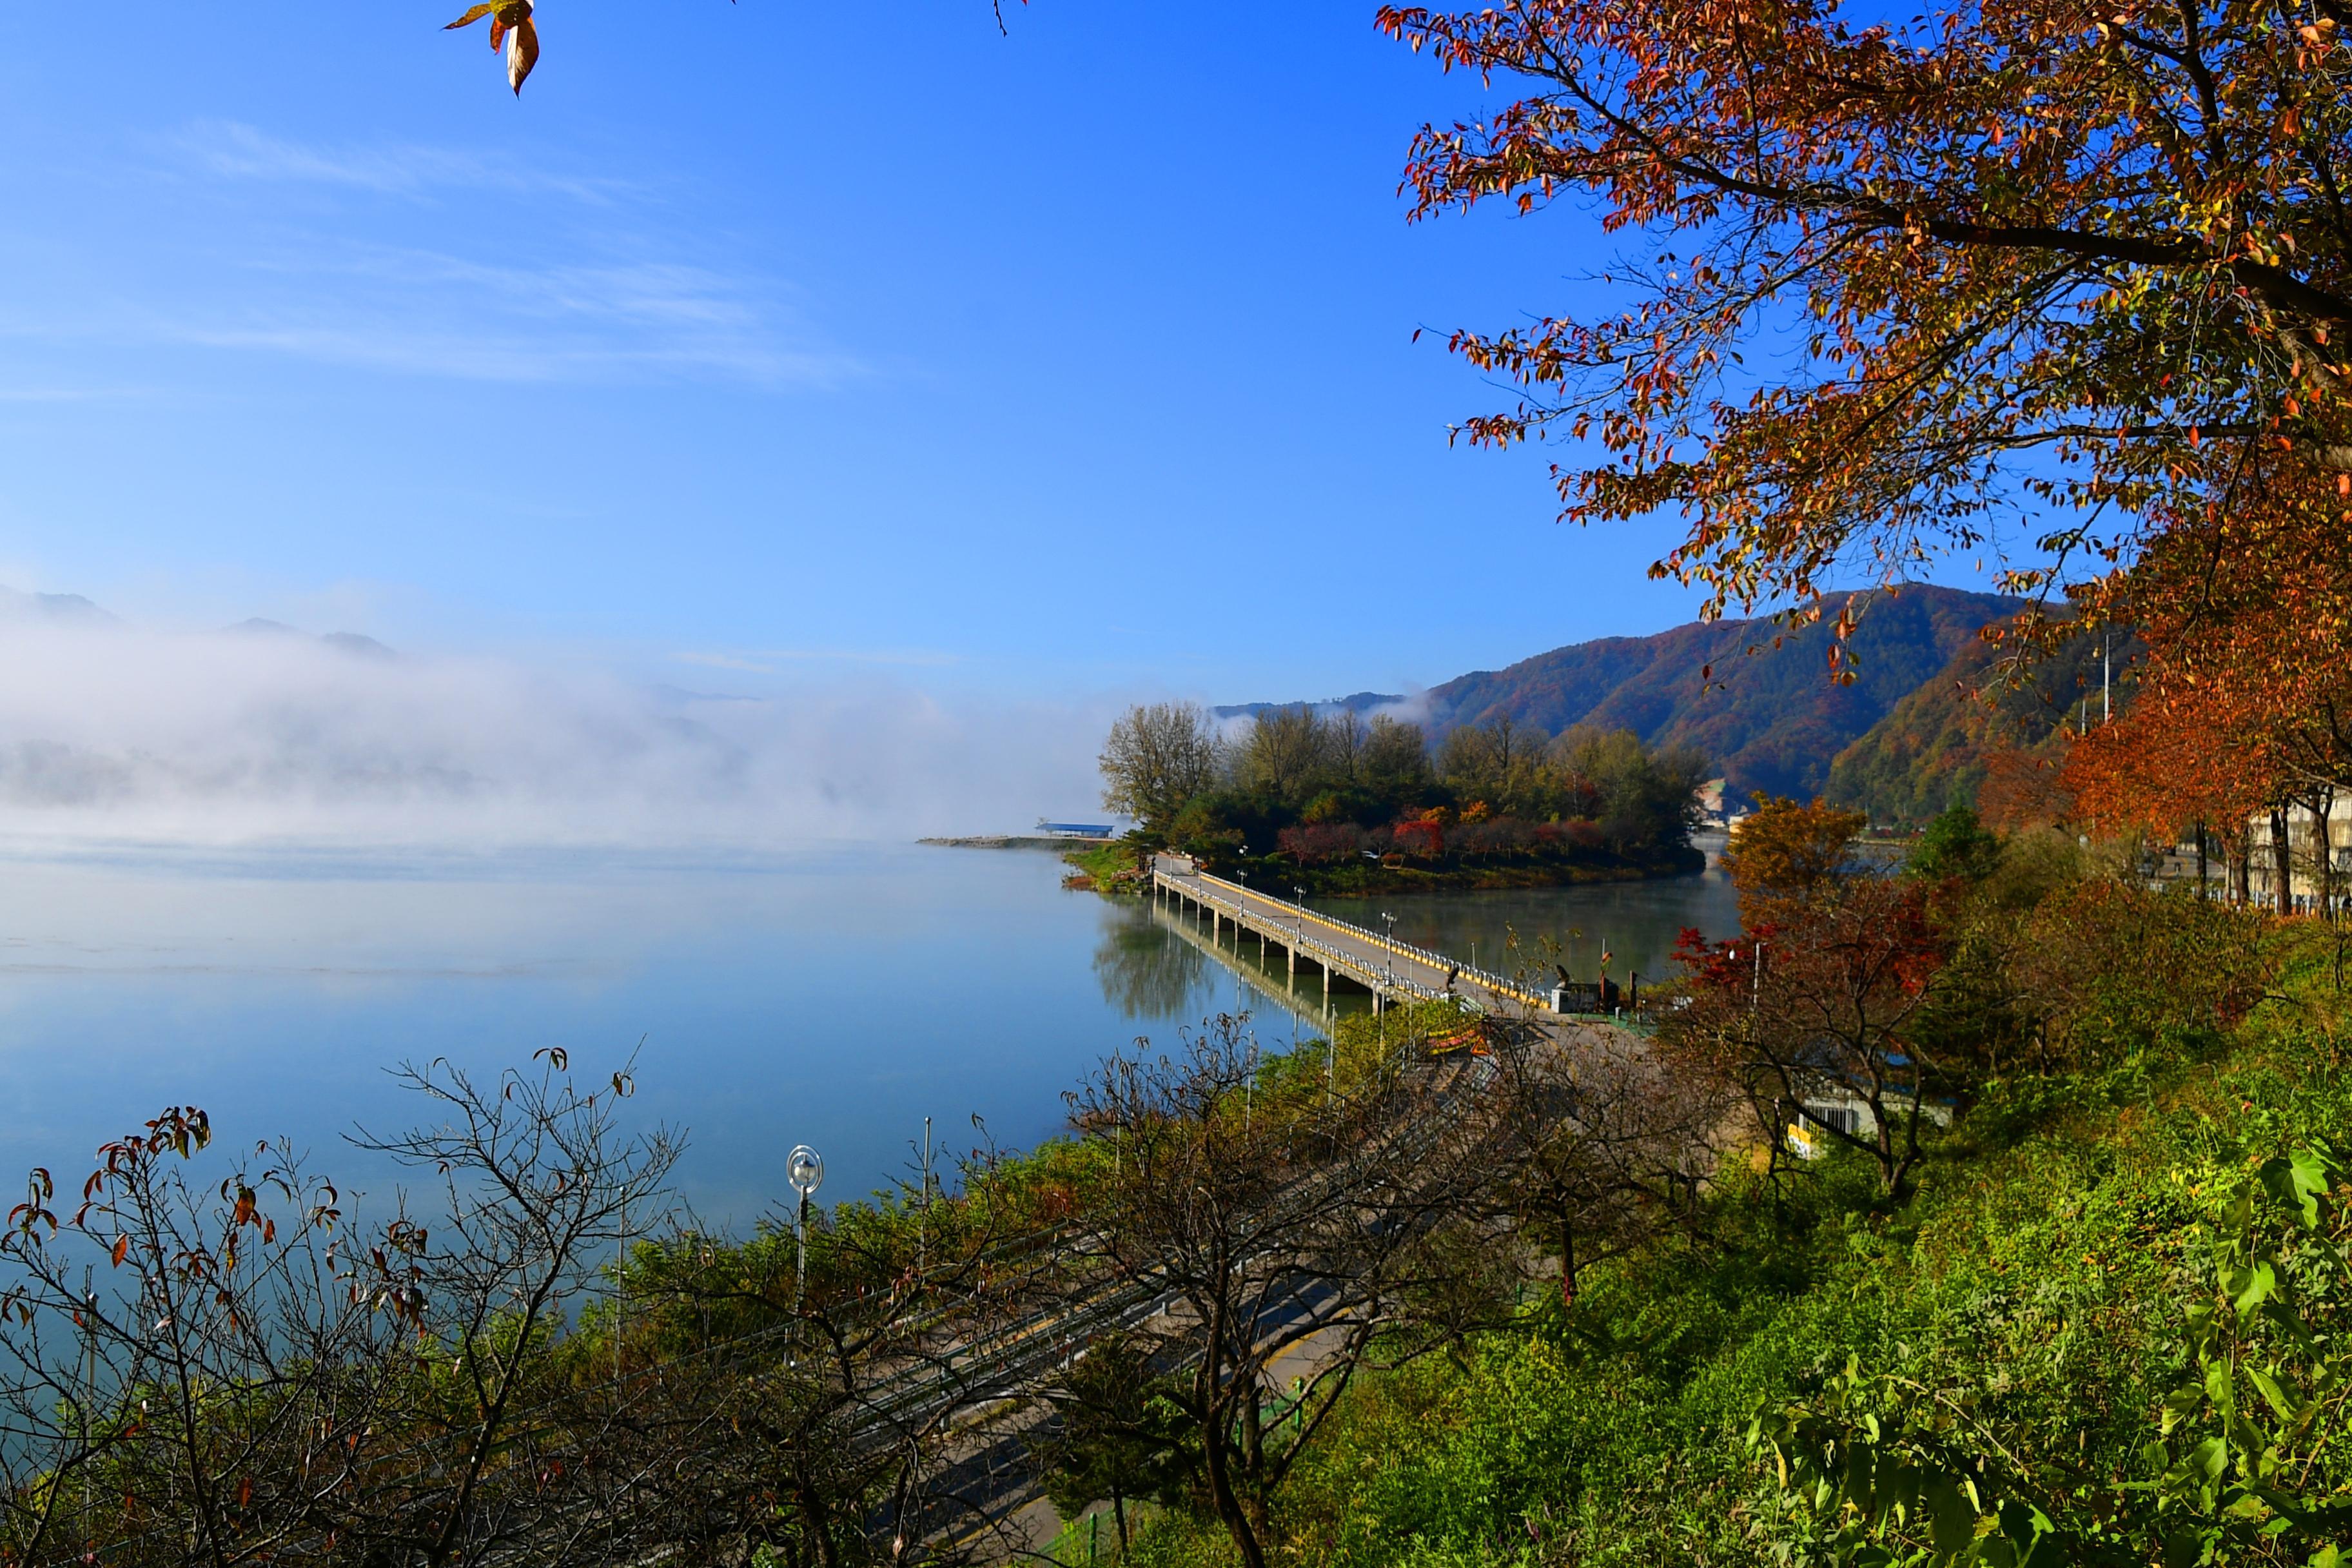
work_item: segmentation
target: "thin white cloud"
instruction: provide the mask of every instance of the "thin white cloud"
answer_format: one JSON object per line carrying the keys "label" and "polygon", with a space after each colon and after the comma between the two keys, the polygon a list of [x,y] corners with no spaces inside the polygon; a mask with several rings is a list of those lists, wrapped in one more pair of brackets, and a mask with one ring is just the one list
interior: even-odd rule
{"label": "thin white cloud", "polygon": [[[520,168],[493,151],[401,144],[342,146],[294,142],[236,121],[204,121],[178,136],[131,244],[104,230],[105,212],[78,215],[94,231],[49,230],[42,247],[0,253],[0,334],[71,344],[181,345],[414,375],[507,383],[727,381],[760,387],[827,386],[866,373],[856,358],[817,341],[789,283],[731,239],[698,224],[672,202],[622,181]],[[305,184],[341,195],[305,204],[278,188]],[[264,200],[238,200],[236,184],[258,187]]]}
{"label": "thin white cloud", "polygon": [[627,258],[539,267],[485,261],[425,248],[320,240],[304,244],[278,243],[230,257],[207,287],[190,283],[178,300],[32,316],[20,310],[0,320],[0,330],[33,339],[106,338],[266,353],[401,374],[515,383],[722,378],[761,386],[831,385],[866,373],[855,358],[799,343],[791,310],[760,281],[684,261]]}
{"label": "thin white cloud", "polygon": [[680,661],[708,667],[771,674],[789,665],[810,663],[845,663],[895,667],[942,668],[960,663],[960,656],[951,653],[923,649],[791,648],[732,651],[686,651],[673,656]]}
{"label": "thin white cloud", "polygon": [[677,653],[672,657],[677,661],[701,667],[742,672],[766,674],[774,672],[772,665],[746,656],[714,652],[689,652]]}
{"label": "thin white cloud", "polygon": [[492,190],[560,195],[582,202],[602,204],[642,195],[640,188],[626,181],[517,166],[511,160],[488,156],[474,151],[407,142],[340,146],[306,144],[272,136],[251,125],[233,121],[205,120],[194,122],[171,140],[173,150],[195,171],[223,179],[326,185],[414,198],[439,191]]}
{"label": "thin white cloud", "polygon": [[0,384],[0,404],[26,405],[72,404],[128,399],[149,395],[140,390],[118,387],[92,387],[8,385]]}
{"label": "thin white cloud", "polygon": [[337,322],[263,319],[190,321],[158,325],[156,336],[199,347],[277,353],[317,362],[391,372],[490,382],[542,383],[620,379],[646,374],[686,377],[714,373],[761,384],[830,384],[857,371],[855,363],[841,358],[713,339],[635,344],[547,342],[511,334],[485,338],[436,329],[386,312],[374,321]]}

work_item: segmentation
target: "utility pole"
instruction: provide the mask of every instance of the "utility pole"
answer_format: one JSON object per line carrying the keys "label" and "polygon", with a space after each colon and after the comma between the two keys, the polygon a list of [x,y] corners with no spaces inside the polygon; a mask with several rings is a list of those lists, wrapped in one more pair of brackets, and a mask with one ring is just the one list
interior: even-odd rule
{"label": "utility pole", "polygon": [[928,1209],[932,1195],[932,1117],[926,1116],[924,1122],[925,1129],[923,1143],[921,1175],[922,1182],[921,1206],[919,1212],[919,1278],[927,1268],[927,1229]]}

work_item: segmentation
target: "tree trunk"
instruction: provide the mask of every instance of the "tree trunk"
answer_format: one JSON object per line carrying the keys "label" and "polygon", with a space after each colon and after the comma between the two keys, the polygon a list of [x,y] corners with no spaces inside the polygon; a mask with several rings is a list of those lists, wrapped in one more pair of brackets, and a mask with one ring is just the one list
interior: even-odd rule
{"label": "tree trunk", "polygon": [[1265,1462],[1264,1444],[1265,1424],[1261,1384],[1254,1369],[1243,1402],[1244,1472],[1251,1483],[1244,1500],[1254,1531],[1262,1536],[1266,1531],[1267,1515],[1264,1483]]}
{"label": "tree trunk", "polygon": [[2210,899],[2208,881],[2208,842],[2205,824],[2201,819],[2196,824],[2195,837],[2197,859],[2198,895],[2200,900]]}
{"label": "tree trunk", "polygon": [[1561,1271],[1560,1296],[1562,1309],[1572,1309],[1576,1302],[1578,1268],[1574,1247],[1575,1228],[1572,1221],[1563,1220],[1560,1226]]}
{"label": "tree trunk", "polygon": [[796,1467],[801,1472],[794,1477],[802,1510],[820,1563],[826,1568],[840,1568],[838,1545],[831,1534],[829,1511],[818,1487],[803,1468]]}
{"label": "tree trunk", "polygon": [[1129,1532],[1127,1516],[1125,1511],[1123,1493],[1115,1489],[1111,1497],[1120,1552],[1123,1558],[1129,1549]]}
{"label": "tree trunk", "polygon": [[2284,918],[2292,912],[2292,847],[2289,836],[2286,812],[2281,807],[2273,807],[2270,814],[2272,868],[2274,884],[2273,909],[2278,917]]}
{"label": "tree trunk", "polygon": [[[1242,1391],[1227,1383],[1223,1350],[1231,1319],[1228,1302],[1220,1295],[1213,1297],[1205,1319],[1206,1334],[1202,1362],[1193,1380],[1200,1415],[1199,1430],[1202,1459],[1213,1508],[1244,1561],[1244,1568],[1266,1568],[1264,1547],[1234,1487],[1229,1426]],[[1222,1274],[1224,1260],[1221,1254],[1212,1261],[1212,1274]],[[1254,1400],[1243,1405],[1244,1415],[1254,1420]],[[1234,1383],[1238,1383],[1239,1368],[1234,1368]]]}
{"label": "tree trunk", "polygon": [[1202,1423],[1202,1458],[1214,1509],[1243,1559],[1245,1568],[1266,1568],[1263,1547],[1234,1489],[1230,1469],[1231,1456],[1222,1421],[1213,1419]]}
{"label": "tree trunk", "polygon": [[2315,791],[2311,803],[2314,815],[2314,845],[2313,849],[2315,911],[2333,923],[2332,852],[2330,831],[2333,789]]}

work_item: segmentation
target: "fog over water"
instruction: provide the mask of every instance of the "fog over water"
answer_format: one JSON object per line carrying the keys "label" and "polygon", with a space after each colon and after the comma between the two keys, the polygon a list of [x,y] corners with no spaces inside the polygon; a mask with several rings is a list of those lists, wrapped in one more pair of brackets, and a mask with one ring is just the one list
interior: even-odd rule
{"label": "fog over water", "polygon": [[554,654],[499,657],[392,649],[356,635],[318,637],[259,622],[231,630],[173,633],[131,626],[97,613],[35,615],[0,615],[0,837],[70,847],[128,843],[247,847],[257,843],[437,850],[554,845],[753,847],[1003,828],[1085,805],[1096,795],[1093,752],[1117,703],[1108,699],[1013,702],[963,689],[945,695],[888,668],[803,669],[677,661],[666,679],[633,679]]}
{"label": "fog over water", "polygon": [[[29,610],[21,595],[0,608],[0,1179],[36,1163],[74,1181],[97,1146],[171,1104],[203,1106],[228,1147],[289,1134],[349,1186],[381,1193],[392,1178],[341,1142],[354,1121],[386,1130],[418,1113],[388,1081],[389,1065],[439,1057],[489,1073],[557,1046],[597,1081],[635,1056],[635,1118],[687,1131],[682,1194],[712,1219],[748,1224],[776,1200],[784,1150],[805,1140],[828,1156],[827,1200],[863,1193],[903,1169],[929,1116],[943,1150],[1028,1145],[1061,1128],[1063,1093],[1108,1052],[1165,1044],[1213,1011],[1248,1009],[1269,1049],[1314,1031],[1321,994],[1276,999],[1290,978],[1145,901],[1066,891],[1051,854],[919,847],[918,834],[1012,828],[1094,798],[1094,751],[1115,701],[1017,704],[940,695],[886,672],[799,683],[716,670],[711,691],[637,679],[546,658],[434,655],[273,627],[164,633],[77,608]],[[1353,920],[1397,913],[1399,935],[1495,964],[1506,931],[1536,943],[1611,937],[1618,973],[1660,967],[1680,923],[1718,924],[1727,900],[1716,875],[1670,884],[1333,905]]]}

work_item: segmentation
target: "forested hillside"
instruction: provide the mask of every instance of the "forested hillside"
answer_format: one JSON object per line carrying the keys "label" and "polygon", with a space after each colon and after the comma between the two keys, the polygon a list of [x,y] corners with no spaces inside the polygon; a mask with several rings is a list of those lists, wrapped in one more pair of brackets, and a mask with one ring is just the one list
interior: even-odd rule
{"label": "forested hillside", "polygon": [[[1861,808],[1881,824],[1924,823],[1952,804],[1976,805],[1992,755],[2006,749],[2032,752],[2047,749],[2060,726],[2079,713],[2096,721],[2102,698],[2101,647],[2096,639],[2084,637],[2020,677],[2000,667],[2000,650],[1979,640],[1964,643],[1941,672],[1898,700],[1882,719],[1832,759],[1823,792],[1832,801]],[[2124,700],[2134,646],[2119,641],[2115,649],[2117,705]]]}
{"label": "forested hillside", "polygon": [[[1733,793],[1810,796],[1832,786],[1832,762],[1913,697],[1983,660],[1977,632],[2019,608],[2014,599],[1922,584],[1871,597],[1849,646],[1856,679],[1841,687],[1825,679],[1831,626],[1851,595],[1829,595],[1822,623],[1790,633],[1762,619],[1691,623],[1644,637],[1610,637],[1569,645],[1494,671],[1474,671],[1430,689],[1422,700],[1422,721],[1433,744],[1456,730],[1507,719],[1521,728],[1556,735],[1578,724],[1633,731],[1647,746],[1685,748],[1712,758]],[[1902,766],[1924,774],[1903,798],[1935,796],[1929,816],[1950,791],[1927,776],[1906,750]],[[1405,700],[1365,692],[1322,706],[1362,712]],[[1256,702],[1215,710],[1220,717],[1254,715],[1276,705]],[[1849,770],[1874,779],[1885,763]]]}
{"label": "forested hillside", "polygon": [[1437,687],[1428,695],[1434,731],[1503,717],[1555,732],[1579,722],[1633,730],[1646,743],[1687,746],[1710,756],[1733,790],[1810,796],[1827,785],[1831,759],[1946,668],[1982,626],[2015,610],[2013,600],[1921,584],[1872,599],[1851,644],[1857,679],[1849,686],[1824,679],[1830,626],[1846,601],[1841,595],[1826,599],[1824,622],[1788,634],[1764,620],[1694,623],[1644,638],[1608,638],[1557,649],[1495,672],[1475,672]]}

